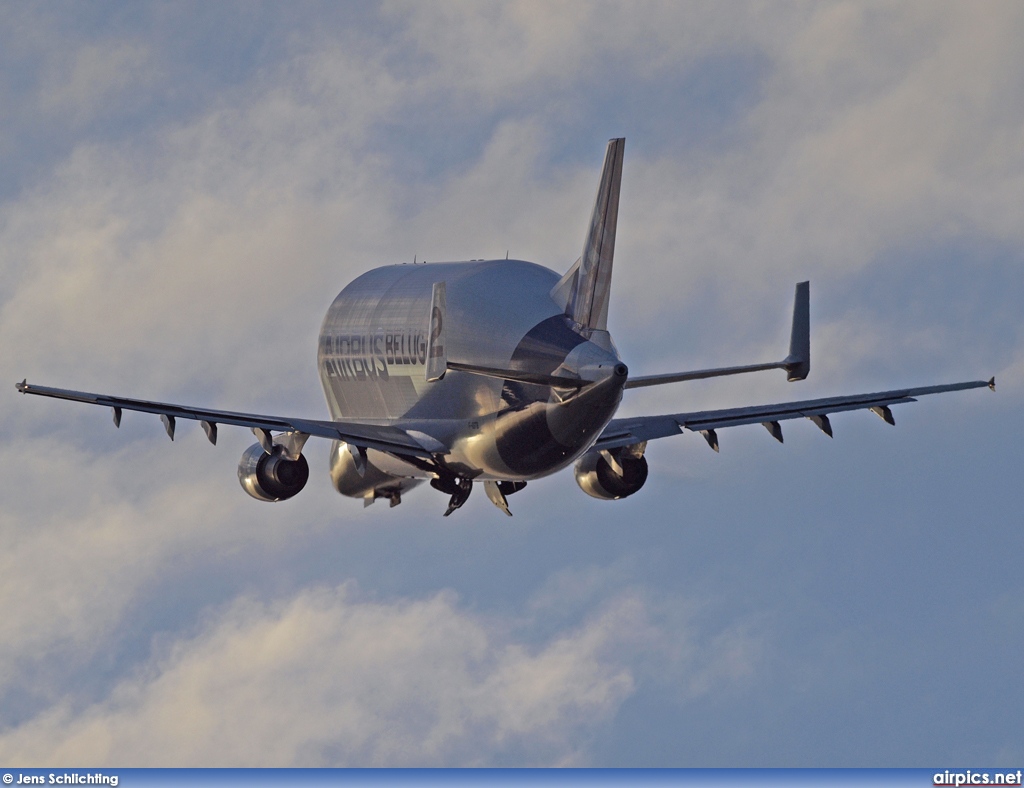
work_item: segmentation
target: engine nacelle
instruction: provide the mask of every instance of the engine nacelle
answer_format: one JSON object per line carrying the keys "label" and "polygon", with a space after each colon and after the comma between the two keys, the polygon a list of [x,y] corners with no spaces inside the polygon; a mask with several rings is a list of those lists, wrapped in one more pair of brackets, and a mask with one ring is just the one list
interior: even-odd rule
{"label": "engine nacelle", "polygon": [[341,441],[333,441],[330,460],[330,476],[336,491],[348,497],[361,498],[366,506],[379,498],[385,498],[389,500],[392,507],[400,504],[402,494],[422,483],[421,479],[399,476],[386,472],[378,467],[369,457],[373,457],[373,451],[358,464],[356,460],[359,450]]}
{"label": "engine nacelle", "polygon": [[242,487],[252,497],[262,501],[273,502],[284,500],[292,497],[302,490],[308,479],[309,471],[306,459],[300,454],[297,460],[288,459],[282,446],[275,445],[273,454],[268,454],[258,442],[245,451],[238,465],[238,477]]}
{"label": "engine nacelle", "polygon": [[610,464],[600,452],[593,451],[585,454],[576,462],[574,468],[575,478],[580,488],[590,496],[601,499],[614,500],[628,497],[641,489],[648,477],[648,465],[645,457],[626,453],[616,454],[615,458],[622,470],[621,474]]}

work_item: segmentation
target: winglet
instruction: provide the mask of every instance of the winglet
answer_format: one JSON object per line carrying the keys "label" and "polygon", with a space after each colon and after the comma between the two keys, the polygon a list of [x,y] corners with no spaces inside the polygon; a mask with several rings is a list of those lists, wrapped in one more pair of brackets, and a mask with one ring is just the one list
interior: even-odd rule
{"label": "winglet", "polygon": [[447,370],[446,339],[446,288],[445,281],[433,283],[432,298],[428,327],[427,361],[425,375],[427,382],[433,382],[443,379]]}
{"label": "winglet", "polygon": [[808,376],[810,368],[809,291],[809,281],[804,281],[796,284],[790,347],[789,354],[783,362],[790,382],[803,380]]}
{"label": "winglet", "polygon": [[607,321],[613,260],[625,139],[617,138],[609,141],[601,179],[573,291],[566,306],[566,315],[571,318],[582,333],[591,330],[607,331]]}

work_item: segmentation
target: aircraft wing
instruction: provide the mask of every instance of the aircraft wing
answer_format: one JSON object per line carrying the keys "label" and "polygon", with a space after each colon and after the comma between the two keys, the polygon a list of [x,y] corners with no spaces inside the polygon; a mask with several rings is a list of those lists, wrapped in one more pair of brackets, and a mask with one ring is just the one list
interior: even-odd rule
{"label": "aircraft wing", "polygon": [[918,396],[985,387],[995,388],[994,378],[988,381],[976,381],[896,390],[866,394],[843,396],[759,406],[631,418],[615,419],[611,421],[593,446],[594,450],[604,451],[682,433],[684,429],[702,433],[713,449],[718,450],[716,429],[756,423],[762,423],[777,440],[782,441],[780,421],[799,418],[808,418],[831,437],[832,431],[828,417],[831,413],[870,408],[888,423],[895,424],[889,406],[914,401]]}
{"label": "aircraft wing", "polygon": [[160,415],[169,436],[173,439],[176,418],[200,421],[211,443],[216,443],[216,428],[219,423],[251,428],[262,441],[270,442],[270,432],[295,433],[345,441],[359,447],[378,450],[399,455],[429,459],[438,451],[447,450],[441,444],[425,436],[423,442],[418,441],[407,432],[395,427],[354,422],[313,420],[225,411],[134,399],[33,385],[24,381],[16,385],[19,392],[104,406],[112,408],[115,425],[120,426],[122,409]]}

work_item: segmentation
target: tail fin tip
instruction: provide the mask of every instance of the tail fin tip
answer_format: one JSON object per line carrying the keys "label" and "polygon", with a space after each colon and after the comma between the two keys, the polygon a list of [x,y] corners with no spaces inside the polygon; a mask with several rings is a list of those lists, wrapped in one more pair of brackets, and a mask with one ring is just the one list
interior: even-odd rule
{"label": "tail fin tip", "polygon": [[621,180],[625,138],[613,138],[608,144],[601,178],[574,288],[566,306],[566,313],[574,322],[580,330],[606,330]]}

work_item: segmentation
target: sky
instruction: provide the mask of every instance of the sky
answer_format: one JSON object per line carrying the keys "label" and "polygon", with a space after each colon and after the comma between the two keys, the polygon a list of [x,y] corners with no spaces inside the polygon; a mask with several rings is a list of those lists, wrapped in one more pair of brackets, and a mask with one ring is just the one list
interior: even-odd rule
{"label": "sky", "polygon": [[[0,762],[26,766],[1020,766],[1024,759],[1024,484],[1024,220],[1024,6],[1016,2],[810,2],[56,3],[0,1],[0,382]],[[758,425],[722,430],[717,455],[694,433],[651,443],[645,489],[618,503],[589,499],[566,469],[515,495],[509,520],[479,492],[447,519],[445,495],[420,488],[393,509],[340,497],[329,485],[326,441],[309,441],[310,483],[290,502],[263,505],[242,493],[234,469],[252,434],[226,426],[214,448],[195,424],[181,424],[172,445],[156,417],[126,413],[118,431],[105,409],[17,395],[16,381],[226,409],[326,418],[315,365],[319,323],[338,290],[376,265],[505,256],[565,271],[580,253],[608,138],[627,137],[609,327],[634,375],[774,360],[785,352],[794,282],[811,280],[812,368],[807,382],[789,384],[776,372],[626,392],[620,414],[668,413],[996,377],[999,387],[942,395],[894,408],[895,429],[868,412],[834,415],[832,441],[807,422],[786,422],[781,446]]]}

